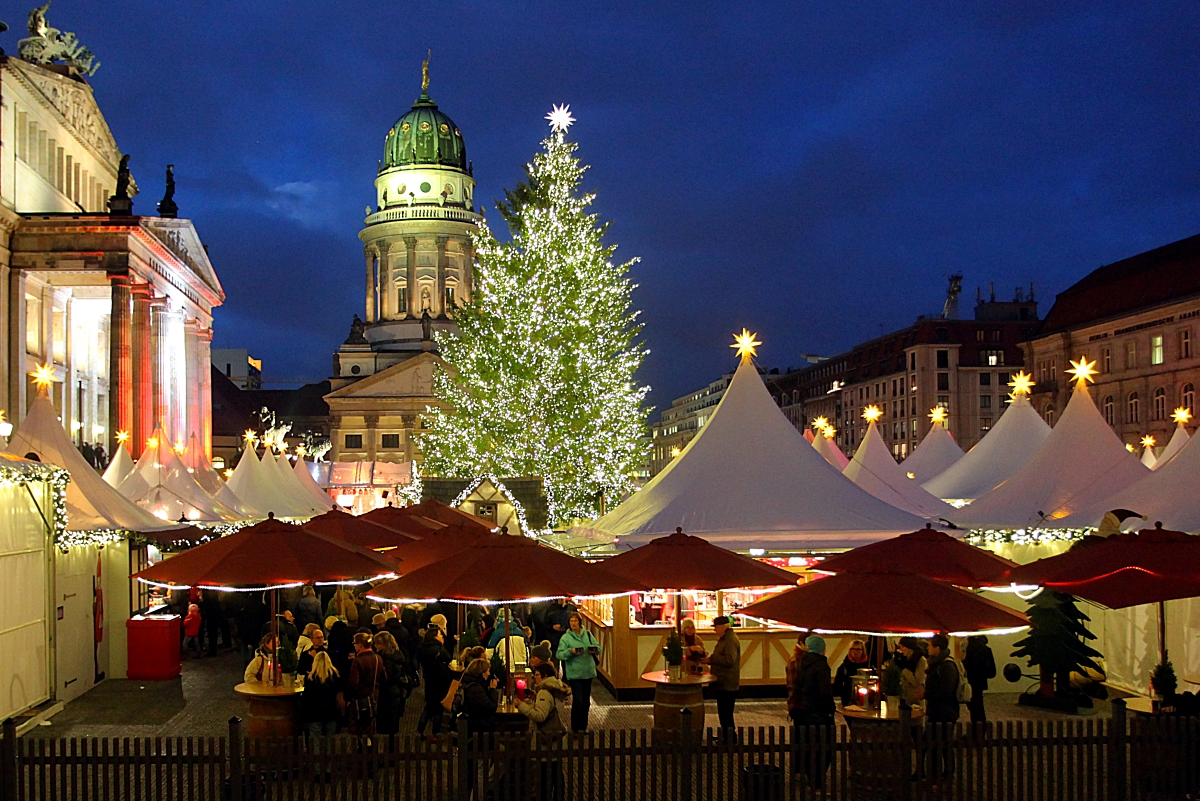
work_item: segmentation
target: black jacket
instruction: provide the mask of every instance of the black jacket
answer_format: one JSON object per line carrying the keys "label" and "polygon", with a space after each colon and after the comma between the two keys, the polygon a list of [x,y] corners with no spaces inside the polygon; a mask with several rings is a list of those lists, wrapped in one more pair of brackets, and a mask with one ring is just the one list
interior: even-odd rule
{"label": "black jacket", "polygon": [[385,699],[398,699],[406,695],[408,686],[407,661],[405,654],[399,650],[392,653],[378,653],[383,660],[386,676],[382,681],[381,694],[381,701]]}
{"label": "black jacket", "polygon": [[848,658],[842,661],[836,672],[833,683],[833,690],[842,700],[844,706],[849,706],[858,702],[853,696],[852,678],[857,675],[858,669],[870,667],[870,660],[865,660],[859,663],[850,662]]}
{"label": "black jacket", "polygon": [[462,711],[468,718],[468,729],[471,734],[486,732],[494,732],[496,728],[496,712],[498,700],[498,693],[487,685],[489,681],[478,675],[464,675],[461,681],[463,693],[463,704]]}
{"label": "black jacket", "polygon": [[336,698],[339,691],[339,682],[331,675],[328,681],[320,682],[313,678],[307,678],[299,700],[300,711],[302,721],[306,723],[335,721],[339,719],[341,715]]}
{"label": "black jacket", "polygon": [[994,678],[997,673],[993,652],[985,643],[968,641],[963,661],[963,667],[966,672],[968,681],[973,689],[973,694],[984,691],[988,688],[988,680]]}
{"label": "black jacket", "polygon": [[453,677],[449,668],[450,658],[449,654],[441,644],[434,642],[422,645],[418,652],[418,660],[420,664],[424,682],[426,703],[431,706],[435,703],[440,703],[448,691]]}
{"label": "black jacket", "polygon": [[937,657],[929,657],[926,673],[925,697],[927,720],[931,722],[954,722],[959,719],[960,705],[957,699],[957,691],[959,678],[958,667],[943,650]]}
{"label": "black jacket", "polygon": [[793,688],[794,700],[790,705],[795,721],[802,725],[816,725],[829,724],[834,721],[835,706],[830,667],[824,654],[805,652],[797,665]]}

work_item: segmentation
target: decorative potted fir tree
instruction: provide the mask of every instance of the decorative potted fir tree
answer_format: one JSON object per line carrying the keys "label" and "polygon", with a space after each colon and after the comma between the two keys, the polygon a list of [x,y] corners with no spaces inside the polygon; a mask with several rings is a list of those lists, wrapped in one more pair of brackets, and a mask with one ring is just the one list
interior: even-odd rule
{"label": "decorative potted fir tree", "polygon": [[887,717],[892,718],[899,717],[900,703],[902,668],[893,660],[886,663],[880,675],[880,692],[884,695],[887,705]]}
{"label": "decorative potted fir tree", "polygon": [[1163,661],[1155,667],[1151,677],[1151,688],[1153,693],[1152,702],[1153,711],[1173,711],[1177,686],[1177,677],[1172,662],[1164,655]]}
{"label": "decorative potted fir tree", "polygon": [[298,656],[296,652],[296,644],[284,635],[280,635],[278,646],[278,660],[284,686],[292,686],[298,665]]}
{"label": "decorative potted fir tree", "polygon": [[684,660],[684,652],[678,632],[672,631],[669,635],[666,644],[662,650],[662,654],[667,663],[669,677],[671,681],[680,680],[682,673],[682,664]]}

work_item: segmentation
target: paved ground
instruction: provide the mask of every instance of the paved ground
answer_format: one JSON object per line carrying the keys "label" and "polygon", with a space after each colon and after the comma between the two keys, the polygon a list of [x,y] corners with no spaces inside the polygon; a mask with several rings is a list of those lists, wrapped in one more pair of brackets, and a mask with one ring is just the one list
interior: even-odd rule
{"label": "paved ground", "polygon": [[[47,725],[37,727],[26,736],[38,737],[133,737],[224,736],[231,716],[244,717],[247,703],[233,692],[232,687],[241,681],[242,665],[237,653],[225,653],[215,658],[185,659],[181,679],[164,682],[109,680],[72,702]],[[598,681],[594,686],[591,720],[594,729],[639,729],[652,727],[652,703],[617,703]],[[739,726],[786,726],[784,699],[747,699],[738,701],[736,719]],[[1063,720],[1067,716],[1016,706],[1016,693],[990,693],[985,697],[989,720]],[[419,690],[409,701],[401,732],[414,732],[422,701]],[[711,727],[716,721],[715,701],[706,704],[706,720]],[[1098,702],[1097,717],[1108,717],[1110,710],[1108,702]]]}

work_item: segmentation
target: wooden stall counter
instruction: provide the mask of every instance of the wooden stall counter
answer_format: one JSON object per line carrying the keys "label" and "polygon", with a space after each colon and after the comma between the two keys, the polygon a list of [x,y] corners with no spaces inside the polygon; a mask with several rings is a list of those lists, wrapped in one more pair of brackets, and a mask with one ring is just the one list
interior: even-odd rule
{"label": "wooden stall counter", "polygon": [[667,671],[660,670],[643,673],[641,679],[655,684],[654,707],[654,729],[666,732],[667,739],[674,739],[682,726],[681,710],[688,709],[691,713],[691,729],[697,739],[705,730],[705,712],[703,687],[716,681],[716,677],[710,674],[685,674],[673,679]]}
{"label": "wooden stall counter", "polygon": [[302,686],[275,685],[265,682],[245,682],[235,686],[234,691],[248,700],[247,733],[252,738],[294,737],[300,734],[299,714],[297,709],[299,696],[304,691]]}

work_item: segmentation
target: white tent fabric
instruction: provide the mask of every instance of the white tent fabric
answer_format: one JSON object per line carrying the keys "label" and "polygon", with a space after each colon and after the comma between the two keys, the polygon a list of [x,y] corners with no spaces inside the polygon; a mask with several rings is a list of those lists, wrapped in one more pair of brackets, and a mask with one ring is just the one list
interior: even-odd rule
{"label": "white tent fabric", "polygon": [[1149,472],[1125,446],[1103,419],[1094,404],[1086,387],[1076,387],[1062,416],[1037,453],[1003,483],[949,518],[960,526],[975,529],[1009,529],[1035,527],[1062,527],[1060,520],[1075,512],[1090,509],[1146,476]]}
{"label": "white tent fabric", "polygon": [[929,431],[914,450],[901,464],[906,475],[912,474],[910,479],[921,485],[939,475],[963,457],[964,453],[952,436],[940,422],[934,422]]}
{"label": "white tent fabric", "polygon": [[883,441],[875,422],[871,422],[863,439],[843,474],[873,496],[895,507],[924,518],[943,518],[953,510],[949,506],[928,493],[915,481],[907,478],[904,470],[894,459]]}
{"label": "white tent fabric", "polygon": [[289,498],[277,487],[272,473],[267,472],[267,467],[260,461],[255,449],[251,447],[245,450],[227,484],[237,497],[244,500],[255,508],[279,518],[302,518],[312,516],[307,508]]}
{"label": "white tent fabric", "polygon": [[239,497],[227,486],[225,481],[212,466],[200,445],[197,436],[193,433],[190,438],[188,448],[180,457],[188,471],[200,486],[218,502],[247,519],[263,519],[267,514]]}
{"label": "white tent fabric", "polygon": [[1200,446],[1193,437],[1177,454],[1158,469],[1147,473],[1142,479],[1109,497],[1097,499],[1095,503],[1063,520],[1063,524],[1073,527],[1096,526],[1107,511],[1114,509],[1128,509],[1145,516],[1145,520],[1131,517],[1127,527],[1141,528],[1159,521],[1168,529],[1200,534]]}
{"label": "white tent fabric", "polygon": [[1181,423],[1177,425],[1176,429],[1167,445],[1159,455],[1155,463],[1150,469],[1157,470],[1164,466],[1177,455],[1190,440],[1185,425]]}
{"label": "white tent fabric", "polygon": [[840,471],[844,470],[849,463],[849,459],[839,448],[833,438],[820,434],[815,437],[811,444],[821,456],[825,458],[827,462]]}
{"label": "white tent fabric", "polygon": [[332,508],[336,506],[331,496],[317,484],[308,467],[308,463],[302,458],[297,458],[293,467],[293,471],[299,483],[313,499],[315,503],[321,504],[323,508]]}
{"label": "white tent fabric", "polygon": [[125,498],[88,464],[67,436],[49,399],[43,394],[38,395],[25,418],[10,439],[6,450],[21,457],[34,452],[40,461],[64,468],[72,475],[66,491],[66,502],[68,514],[67,529],[71,531],[122,530],[141,532],[169,530],[178,526],[155,517]]}
{"label": "white tent fabric", "polygon": [[853,547],[920,528],[925,520],[894,508],[863,491],[826,462],[788,421],[772,399],[750,358],[744,358],[709,422],[685,448],[681,455],[613,511],[593,522],[572,528],[571,535],[608,539],[636,545],[682,528],[685,532],[733,549],[778,548],[796,549]]}
{"label": "white tent fabric", "polygon": [[161,519],[211,523],[244,521],[245,516],[215,500],[205,489],[198,484],[173,448],[163,429],[155,428],[149,444],[139,458],[133,470],[118,487],[121,494]]}
{"label": "white tent fabric", "polygon": [[117,487],[132,472],[134,465],[132,458],[124,443],[118,443],[110,463],[103,474],[103,478],[110,486]]}
{"label": "white tent fabric", "polygon": [[285,454],[277,455],[265,453],[262,458],[262,467],[271,474],[273,482],[283,495],[299,508],[305,509],[304,515],[310,517],[328,511],[330,507],[322,502],[318,503],[298,481]]}
{"label": "white tent fabric", "polygon": [[932,495],[946,501],[971,501],[980,497],[1009,478],[1040,450],[1051,430],[1025,397],[1019,395],[1007,408],[990,431],[958,461],[936,477],[925,482],[922,486]]}
{"label": "white tent fabric", "polygon": [[1157,458],[1151,445],[1145,445],[1140,459],[1141,463],[1146,467],[1150,469],[1154,468]]}

